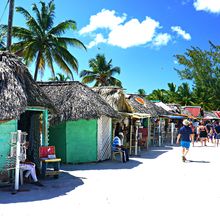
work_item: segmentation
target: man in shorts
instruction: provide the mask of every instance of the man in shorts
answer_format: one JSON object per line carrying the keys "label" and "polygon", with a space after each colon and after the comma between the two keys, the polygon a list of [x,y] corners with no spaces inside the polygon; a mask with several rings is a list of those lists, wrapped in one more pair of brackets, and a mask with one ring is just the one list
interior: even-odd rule
{"label": "man in shorts", "polygon": [[218,148],[220,137],[220,126],[218,121],[217,120],[216,125],[214,129],[214,131],[216,135],[215,137],[216,141],[216,145]]}
{"label": "man in shorts", "polygon": [[188,152],[190,147],[190,143],[193,139],[193,135],[192,135],[193,133],[191,128],[189,127],[190,123],[186,118],[184,121],[183,119],[183,126],[180,128],[179,133],[177,137],[177,143],[178,145],[180,140],[180,144],[182,148],[182,161],[185,162],[186,160],[186,156]]}

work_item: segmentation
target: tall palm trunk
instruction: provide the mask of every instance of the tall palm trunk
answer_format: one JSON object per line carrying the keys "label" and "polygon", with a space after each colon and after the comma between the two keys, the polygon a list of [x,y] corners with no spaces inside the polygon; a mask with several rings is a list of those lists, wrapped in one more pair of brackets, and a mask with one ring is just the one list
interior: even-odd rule
{"label": "tall palm trunk", "polygon": [[37,81],[37,79],[39,67],[41,54],[41,51],[39,51],[37,57],[36,63],[34,76],[34,80]]}
{"label": "tall palm trunk", "polygon": [[14,7],[14,0],[10,0],[9,9],[8,23],[8,27],[7,40],[7,49],[10,53],[11,49],[12,33],[12,25],[13,21]]}

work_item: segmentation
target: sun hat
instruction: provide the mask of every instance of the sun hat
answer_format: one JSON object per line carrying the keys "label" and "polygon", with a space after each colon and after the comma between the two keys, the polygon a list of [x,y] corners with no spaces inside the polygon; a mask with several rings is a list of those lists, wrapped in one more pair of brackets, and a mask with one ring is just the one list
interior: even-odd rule
{"label": "sun hat", "polygon": [[189,122],[186,118],[184,121],[183,119],[183,125],[188,126],[190,124],[190,120]]}
{"label": "sun hat", "polygon": [[124,137],[124,136],[123,132],[119,132],[119,136]]}

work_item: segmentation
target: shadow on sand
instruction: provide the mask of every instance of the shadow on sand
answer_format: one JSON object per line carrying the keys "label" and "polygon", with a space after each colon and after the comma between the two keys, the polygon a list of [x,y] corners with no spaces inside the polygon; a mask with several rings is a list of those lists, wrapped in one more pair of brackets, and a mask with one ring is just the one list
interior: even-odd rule
{"label": "shadow on sand", "polygon": [[4,187],[0,188],[0,204],[5,204],[25,202],[38,201],[50,199],[61,196],[65,195],[69,192],[73,190],[77,187],[84,184],[83,179],[85,177],[77,177],[70,174],[70,171],[85,170],[95,170],[118,169],[131,169],[141,164],[141,162],[131,159],[129,162],[125,163],[118,161],[113,161],[109,160],[95,163],[77,164],[61,164],[61,171],[59,178],[55,179],[51,177],[46,178],[45,180],[40,180],[44,187],[39,187],[35,185],[31,184],[25,184],[21,186],[19,190],[16,194],[12,194],[13,190],[13,186]]}
{"label": "shadow on sand", "polygon": [[12,195],[12,187],[8,187],[0,188],[0,204],[5,204],[36,201],[46,200],[65,195],[69,192],[73,190],[77,187],[84,184],[83,177],[77,177],[70,174],[71,171],[90,170],[97,170],[128,169],[132,169],[142,164],[137,158],[146,159],[154,159],[174,148],[168,147],[164,147],[152,147],[147,150],[149,151],[142,151],[140,156],[131,156],[129,162],[123,163],[119,161],[115,161],[109,160],[98,162],[93,163],[75,164],[62,164],[61,167],[62,172],[57,180],[51,177],[41,181],[44,187],[39,187],[32,184],[25,184],[21,186],[19,191],[16,194]]}
{"label": "shadow on sand", "polygon": [[65,171],[83,170],[100,170],[117,169],[131,169],[136,167],[143,163],[136,160],[135,159],[135,158],[130,157],[130,158],[129,162],[123,163],[122,162],[118,160],[113,160],[115,161],[109,160],[103,161],[91,163],[79,164],[74,165],[72,164],[67,164],[63,165],[63,169],[67,170]]}
{"label": "shadow on sand", "polygon": [[12,194],[12,186],[1,188],[0,189],[0,204],[18,203],[23,202],[27,202],[44,200],[51,199],[57,197],[62,196],[73,190],[77,187],[83,184],[82,178],[77,177],[73,176],[66,172],[61,172],[59,178],[57,179],[51,178],[53,177],[49,177],[46,179],[41,181],[41,183],[45,186],[43,187],[39,187],[35,185],[31,184],[25,184],[21,186],[19,190],[16,194]]}
{"label": "shadow on sand", "polygon": [[191,162],[200,163],[210,163],[210,161],[206,161],[200,160],[202,161],[194,160],[187,160],[187,162]]}
{"label": "shadow on sand", "polygon": [[164,146],[160,147],[151,147],[147,150],[149,151],[142,151],[141,156],[141,158],[152,159],[154,159],[162,155],[163,154],[168,152],[168,151],[173,149],[173,147],[167,146]]}

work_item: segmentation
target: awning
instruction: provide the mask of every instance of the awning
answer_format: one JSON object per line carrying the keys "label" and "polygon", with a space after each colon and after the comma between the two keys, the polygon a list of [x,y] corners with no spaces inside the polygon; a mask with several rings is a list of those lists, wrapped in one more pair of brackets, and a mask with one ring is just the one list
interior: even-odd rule
{"label": "awning", "polygon": [[172,119],[182,119],[187,118],[185,116],[177,115],[161,115],[160,117]]}
{"label": "awning", "polygon": [[142,113],[133,113],[119,112],[120,114],[127,117],[136,118],[138,119],[151,117],[151,115],[150,114]]}

